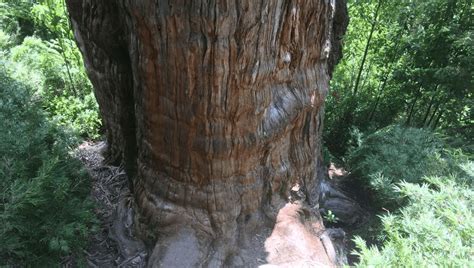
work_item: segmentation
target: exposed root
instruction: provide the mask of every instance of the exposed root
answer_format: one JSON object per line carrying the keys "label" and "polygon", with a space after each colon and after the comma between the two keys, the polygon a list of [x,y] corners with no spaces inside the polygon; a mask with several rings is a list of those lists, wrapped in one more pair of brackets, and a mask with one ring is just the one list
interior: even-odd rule
{"label": "exposed root", "polygon": [[122,168],[106,165],[103,162],[102,152],[106,146],[105,142],[91,143],[85,142],[79,146],[76,152],[76,157],[83,162],[89,173],[92,179],[92,190],[91,195],[97,206],[95,212],[100,222],[100,231],[91,236],[88,249],[84,253],[89,267],[146,267],[147,252],[144,243],[135,237],[133,233],[133,210],[131,206],[127,177]]}
{"label": "exposed root", "polygon": [[[84,253],[89,267],[187,267],[204,266],[211,267],[224,265],[231,267],[268,267],[273,266],[284,267],[341,266],[347,263],[344,251],[344,231],[337,229],[329,229],[325,230],[317,208],[310,208],[305,202],[305,196],[299,187],[293,187],[290,192],[290,201],[280,204],[275,218],[267,224],[262,225],[244,244],[239,243],[239,248],[232,254],[218,251],[226,246],[220,245],[218,240],[203,241],[191,228],[182,227],[171,236],[159,238],[154,248],[148,249],[143,242],[133,234],[134,212],[126,174],[120,167],[104,165],[101,153],[105,146],[104,142],[97,143],[83,143],[77,151],[76,155],[86,166],[92,178],[92,196],[97,204],[96,213],[101,223],[100,232],[92,235],[89,247]],[[326,194],[325,198],[345,198],[337,193],[333,193],[334,189],[323,190],[322,195]],[[207,262],[203,263],[201,257],[204,251],[208,251],[210,255]]]}

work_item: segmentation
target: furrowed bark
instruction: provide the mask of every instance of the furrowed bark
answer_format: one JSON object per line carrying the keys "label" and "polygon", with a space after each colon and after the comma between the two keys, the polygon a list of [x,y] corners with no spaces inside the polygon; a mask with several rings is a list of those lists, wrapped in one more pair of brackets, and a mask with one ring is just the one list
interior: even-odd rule
{"label": "furrowed bark", "polygon": [[141,219],[166,247],[161,248],[156,261],[164,265],[172,263],[167,250],[185,244],[190,253],[185,264],[220,265],[229,262],[250,234],[257,229],[269,218],[275,220],[278,212],[288,200],[290,188],[300,184],[309,204],[316,205],[324,101],[331,73],[341,54],[340,40],[348,23],[344,1],[156,1],[67,0],[68,7],[77,42],[85,59],[86,68],[93,84],[107,132],[110,160],[124,164],[132,181],[133,191]]}

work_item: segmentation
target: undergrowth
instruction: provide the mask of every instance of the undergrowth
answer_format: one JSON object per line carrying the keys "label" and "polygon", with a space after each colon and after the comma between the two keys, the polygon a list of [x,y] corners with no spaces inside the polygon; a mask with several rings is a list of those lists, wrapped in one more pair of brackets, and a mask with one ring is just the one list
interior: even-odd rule
{"label": "undergrowth", "polygon": [[376,267],[470,267],[474,261],[474,247],[473,243],[474,235],[474,217],[473,213],[474,203],[474,192],[470,185],[459,183],[454,178],[440,177],[426,177],[424,184],[402,183],[395,190],[409,199],[407,206],[403,207],[398,213],[382,216],[383,230],[386,238],[381,247],[377,248],[376,246],[368,247],[362,238],[358,237],[354,240],[358,248],[357,253],[360,259],[359,266],[365,267],[369,266]]}
{"label": "undergrowth", "polygon": [[93,96],[91,83],[87,77],[81,55],[76,45],[70,28],[63,1],[23,1],[7,0],[0,2],[0,64],[6,67],[13,78],[32,88],[32,94],[42,99],[42,108],[47,111],[47,117],[60,125],[65,126],[87,139],[99,139],[101,123],[98,111],[98,106]]}
{"label": "undergrowth", "polygon": [[374,205],[386,208],[390,210],[395,209],[403,205],[404,199],[396,189],[397,183],[403,182],[422,183],[424,176],[444,176],[455,175],[459,178],[464,178],[465,171],[459,167],[459,163],[466,162],[468,158],[462,151],[450,148],[444,143],[442,138],[426,129],[406,128],[399,126],[390,126],[369,135],[360,142],[360,146],[356,147],[349,155],[347,162],[352,175],[356,179],[372,194]]}
{"label": "undergrowth", "polygon": [[[9,60],[8,66],[16,79],[26,84],[35,89],[37,95],[43,99],[42,104],[44,108],[48,113],[47,115],[61,125],[66,126],[78,134],[86,138],[95,139],[99,137],[99,129],[101,124],[98,113],[98,106],[92,92],[92,87],[82,68],[82,62],[74,64],[65,65],[63,57],[59,51],[58,45],[51,41],[42,40],[36,37],[26,37],[22,43],[12,48],[7,55]],[[77,51],[70,51],[71,54],[78,53]]]}
{"label": "undergrowth", "polygon": [[460,150],[451,148],[446,145],[443,138],[425,129],[405,128],[398,126],[390,126],[361,139],[360,145],[349,154],[348,161],[354,179],[358,181],[371,196],[371,204],[380,216],[371,220],[365,227],[354,232],[362,237],[356,236],[355,241],[357,249],[354,253],[359,256],[359,266],[392,267],[469,267],[473,260],[474,246],[474,219],[473,215],[474,199],[473,179],[474,175],[474,164],[471,157]]}
{"label": "undergrowth", "polygon": [[82,254],[82,250],[85,246],[89,232],[94,229],[95,219],[92,210],[92,202],[89,198],[90,184],[86,173],[81,167],[80,163],[70,155],[71,149],[77,145],[77,140],[72,135],[48,120],[46,114],[42,109],[41,99],[34,95],[32,90],[25,85],[9,77],[4,69],[0,69],[0,261],[0,265],[38,267],[50,267],[57,266],[63,257],[76,253]]}

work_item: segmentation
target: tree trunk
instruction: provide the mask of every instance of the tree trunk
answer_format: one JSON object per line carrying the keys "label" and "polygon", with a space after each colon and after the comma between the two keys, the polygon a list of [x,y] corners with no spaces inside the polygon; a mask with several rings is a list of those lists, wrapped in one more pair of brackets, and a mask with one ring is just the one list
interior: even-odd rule
{"label": "tree trunk", "polygon": [[414,108],[418,100],[421,95],[421,86],[415,94],[415,97],[412,102],[410,106],[409,111],[407,115],[407,118],[405,124],[406,126],[410,126],[411,120],[414,113]]}
{"label": "tree trunk", "polygon": [[376,100],[373,106],[369,115],[368,120],[370,122],[372,122],[373,117],[377,108],[383,92],[385,88],[387,80],[388,80],[388,75],[389,74],[385,75],[382,82],[381,83],[377,92],[377,95]]}
{"label": "tree trunk", "polygon": [[371,40],[376,28],[379,11],[383,0],[379,0],[375,11],[374,16],[368,38],[367,39],[364,51],[359,69],[353,91],[353,95],[356,96],[359,88],[359,85],[362,73],[368,53],[371,42]]}
{"label": "tree trunk", "polygon": [[437,85],[434,90],[433,95],[431,97],[426,111],[421,124],[420,123],[420,127],[425,127],[426,125],[426,120],[427,120],[432,107],[433,106],[437,91],[439,85]]}
{"label": "tree trunk", "polygon": [[433,119],[436,114],[437,114],[439,106],[440,106],[441,102],[442,101],[438,101],[435,106],[433,111],[426,125],[426,127],[430,127]]}
{"label": "tree trunk", "polygon": [[[267,219],[274,222],[290,197],[291,189],[299,185],[301,194],[311,206],[317,205],[318,184],[323,106],[332,70],[341,55],[340,39],[347,25],[345,1],[157,1],[67,0],[68,7],[77,42],[84,57],[86,68],[93,85],[107,133],[109,161],[123,163],[129,176],[140,218],[158,242],[154,254],[154,264],[179,266],[237,264],[239,256],[244,256],[240,249],[250,242],[249,235],[263,227]],[[180,260],[173,258],[174,254],[185,254]],[[304,211],[302,202],[299,209]]]}

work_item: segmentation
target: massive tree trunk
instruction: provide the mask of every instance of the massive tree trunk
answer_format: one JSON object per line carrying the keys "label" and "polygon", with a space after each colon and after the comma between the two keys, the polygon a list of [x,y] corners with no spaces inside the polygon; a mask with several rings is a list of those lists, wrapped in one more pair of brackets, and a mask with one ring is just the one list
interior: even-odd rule
{"label": "massive tree trunk", "polygon": [[[264,1],[223,1],[99,0],[68,0],[67,4],[78,45],[83,54],[87,70],[93,85],[107,133],[109,161],[124,164],[129,176],[140,218],[159,243],[154,254],[156,263],[167,265],[178,248],[185,256],[184,260],[174,260],[183,265],[206,265],[235,264],[250,235],[269,222],[275,223],[282,208],[291,209],[287,205],[292,189],[299,193],[297,199],[306,198],[306,203],[315,208],[317,204],[323,106],[332,70],[341,53],[340,39],[347,25],[346,3],[340,0]],[[317,210],[310,209],[312,215],[318,215]]]}

